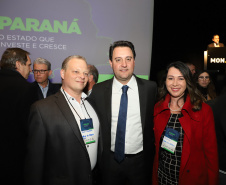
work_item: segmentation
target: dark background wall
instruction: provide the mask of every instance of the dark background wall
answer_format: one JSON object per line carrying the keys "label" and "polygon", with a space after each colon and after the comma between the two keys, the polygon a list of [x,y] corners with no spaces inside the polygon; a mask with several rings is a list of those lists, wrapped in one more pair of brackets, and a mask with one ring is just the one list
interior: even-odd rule
{"label": "dark background wall", "polygon": [[158,72],[165,68],[168,63],[179,60],[185,62],[191,62],[195,64],[198,69],[203,69],[204,65],[204,52],[207,48],[207,45],[212,42],[212,36],[215,34],[219,34],[220,38],[220,42],[226,44],[226,10],[225,1],[203,1],[199,2],[198,0],[193,2],[189,1],[171,1],[155,0],[154,11],[154,22],[153,39],[152,58],[150,76],[150,80],[157,80],[157,76]]}

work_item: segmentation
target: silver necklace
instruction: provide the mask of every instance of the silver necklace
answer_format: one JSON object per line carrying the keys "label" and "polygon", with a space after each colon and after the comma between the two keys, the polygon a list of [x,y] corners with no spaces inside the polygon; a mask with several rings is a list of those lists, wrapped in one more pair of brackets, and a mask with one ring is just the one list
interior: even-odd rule
{"label": "silver necklace", "polygon": [[170,107],[170,103],[168,103],[168,108],[172,111],[180,111],[182,108],[184,104],[178,107],[180,107],[180,108],[176,110],[171,109]]}

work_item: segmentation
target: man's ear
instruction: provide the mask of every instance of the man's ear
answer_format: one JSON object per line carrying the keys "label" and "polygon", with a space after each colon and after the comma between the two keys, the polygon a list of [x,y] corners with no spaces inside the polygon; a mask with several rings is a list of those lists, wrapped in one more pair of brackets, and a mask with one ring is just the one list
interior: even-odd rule
{"label": "man's ear", "polygon": [[16,61],[16,69],[19,73],[21,71],[21,67],[22,65],[20,61]]}
{"label": "man's ear", "polygon": [[49,70],[49,72],[48,76],[51,76],[52,74],[52,70]]}
{"label": "man's ear", "polygon": [[112,62],[113,61],[109,60],[109,63],[111,66],[112,69]]}
{"label": "man's ear", "polygon": [[65,70],[63,69],[61,69],[60,74],[62,79],[64,79]]}

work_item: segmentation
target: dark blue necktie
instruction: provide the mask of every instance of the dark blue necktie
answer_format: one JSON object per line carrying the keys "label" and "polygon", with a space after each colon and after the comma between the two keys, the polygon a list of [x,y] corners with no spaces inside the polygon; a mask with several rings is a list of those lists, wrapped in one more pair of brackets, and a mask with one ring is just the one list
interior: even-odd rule
{"label": "dark blue necktie", "polygon": [[118,160],[119,164],[124,158],[125,148],[125,132],[126,128],[127,112],[128,101],[127,94],[128,86],[126,85],[125,84],[122,88],[122,93],[120,105],[118,120],[117,129],[115,145],[115,151],[114,156],[117,162]]}

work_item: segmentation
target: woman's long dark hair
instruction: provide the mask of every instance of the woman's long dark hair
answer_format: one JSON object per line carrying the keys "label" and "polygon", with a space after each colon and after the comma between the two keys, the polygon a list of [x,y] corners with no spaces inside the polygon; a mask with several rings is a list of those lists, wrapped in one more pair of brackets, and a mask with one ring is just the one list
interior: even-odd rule
{"label": "woman's long dark hair", "polygon": [[160,102],[160,103],[164,101],[166,96],[168,93],[168,91],[165,84],[167,75],[170,68],[173,67],[179,70],[182,74],[186,82],[186,87],[185,94],[180,98],[184,98],[184,101],[186,101],[186,97],[188,93],[189,94],[191,102],[191,103],[193,106],[193,111],[197,111],[201,109],[202,107],[203,98],[202,97],[200,93],[196,87],[193,80],[192,75],[189,68],[188,67],[185,63],[179,61],[171,63],[167,67],[165,73],[160,83],[160,85],[158,89],[158,99]]}

